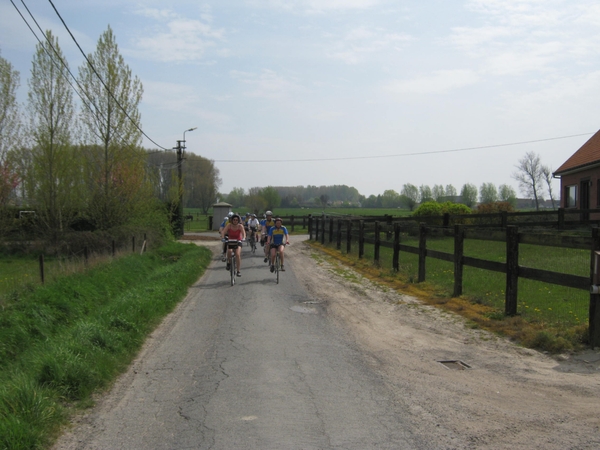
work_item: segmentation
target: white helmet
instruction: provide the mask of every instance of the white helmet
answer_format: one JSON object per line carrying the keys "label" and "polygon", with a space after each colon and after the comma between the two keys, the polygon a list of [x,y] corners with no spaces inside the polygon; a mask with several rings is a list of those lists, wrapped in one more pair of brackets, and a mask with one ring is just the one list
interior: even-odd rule
{"label": "white helmet", "polygon": [[266,211],[265,215],[268,216],[270,215],[271,216],[274,214],[270,211]]}
{"label": "white helmet", "polygon": [[229,216],[225,216],[224,219],[224,221],[227,221],[229,218]]}
{"label": "white helmet", "polygon": [[228,217],[231,217],[235,214],[233,212],[229,212],[228,215]]}

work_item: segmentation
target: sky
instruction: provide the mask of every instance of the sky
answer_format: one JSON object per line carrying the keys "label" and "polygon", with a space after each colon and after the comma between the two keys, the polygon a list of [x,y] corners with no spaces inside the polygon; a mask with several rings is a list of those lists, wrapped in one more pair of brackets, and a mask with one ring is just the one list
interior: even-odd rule
{"label": "sky", "polygon": [[[392,189],[400,193],[403,185],[452,185],[459,191],[466,182],[480,187],[482,183],[509,184],[520,194],[514,175],[519,160],[528,152],[535,152],[554,171],[600,128],[600,4],[595,0],[173,0],[169,2],[149,0],[12,0],[40,36],[24,4],[42,27],[55,33],[74,74],[84,58],[53,8],[52,3],[87,55],[94,52],[100,35],[110,26],[127,65],[143,84],[144,93],[140,108],[145,147],[172,149],[185,134],[187,150],[215,161],[222,179],[221,192],[228,193],[235,187],[349,185],[368,197]],[[0,0],[0,54],[21,73],[20,101],[25,101],[36,39],[10,0]],[[555,179],[554,192],[558,193],[559,181]]]}

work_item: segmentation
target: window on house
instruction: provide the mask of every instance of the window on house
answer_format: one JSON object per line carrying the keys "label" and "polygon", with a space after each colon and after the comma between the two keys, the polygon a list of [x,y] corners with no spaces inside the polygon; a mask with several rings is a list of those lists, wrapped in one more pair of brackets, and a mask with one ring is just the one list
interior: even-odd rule
{"label": "window on house", "polygon": [[565,189],[565,203],[564,207],[567,208],[576,208],[577,204],[577,185],[572,185],[570,186],[566,186]]}

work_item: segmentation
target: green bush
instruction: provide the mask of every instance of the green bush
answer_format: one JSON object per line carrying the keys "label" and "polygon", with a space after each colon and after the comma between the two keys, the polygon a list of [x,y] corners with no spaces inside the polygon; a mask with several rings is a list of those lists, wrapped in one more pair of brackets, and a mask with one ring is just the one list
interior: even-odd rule
{"label": "green bush", "polygon": [[[454,215],[462,215],[471,214],[472,210],[464,204],[450,202],[440,203],[433,201],[429,201],[421,204],[413,213],[413,217],[418,217],[423,219],[421,221],[433,226],[441,226],[444,221],[439,217],[445,214]],[[452,220],[452,224],[467,223],[464,219]]]}

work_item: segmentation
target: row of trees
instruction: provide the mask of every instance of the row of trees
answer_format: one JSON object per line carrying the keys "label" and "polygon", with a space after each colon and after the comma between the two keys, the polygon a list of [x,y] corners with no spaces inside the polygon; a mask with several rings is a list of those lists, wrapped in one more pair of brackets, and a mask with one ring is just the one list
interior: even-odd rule
{"label": "row of trees", "polygon": [[[286,207],[298,207],[303,205],[318,206],[360,206],[370,208],[406,208],[412,211],[417,205],[432,201],[440,203],[450,202],[463,204],[472,209],[478,204],[489,204],[499,202],[505,202],[516,208],[517,202],[517,195],[513,187],[506,184],[496,185],[484,182],[479,188],[471,183],[464,184],[459,193],[453,185],[422,185],[418,187],[409,183],[404,184],[400,192],[390,189],[379,195],[363,196],[353,187],[343,186],[314,186],[251,188],[248,193],[242,188],[235,188],[227,195],[221,197],[235,207],[247,207],[254,210],[272,209],[279,206]],[[518,163],[512,177],[519,182],[520,189],[529,198],[533,198],[537,210],[547,194],[553,208],[556,206],[552,186],[552,173],[548,166],[542,164],[539,155],[529,151]]]}
{"label": "row of trees", "polygon": [[[48,30],[36,47],[29,80],[27,100],[24,109],[17,101],[17,91],[20,85],[20,74],[0,54],[0,211],[8,212],[10,207],[34,210],[42,230],[56,237],[77,222],[85,222],[88,229],[106,230],[126,224],[147,220],[155,222],[157,217],[165,223],[169,216],[164,204],[171,205],[171,212],[176,211],[179,193],[175,155],[149,151],[141,147],[142,136],[139,107],[143,92],[142,82],[131,71],[120,54],[113,31],[109,26],[99,39],[95,50],[79,68],[77,76],[73,75],[56,37]],[[186,201],[207,211],[215,200],[220,179],[213,162],[194,155],[188,155],[184,164]],[[81,99],[77,108],[74,93]],[[0,214],[5,220],[10,214]]]}

